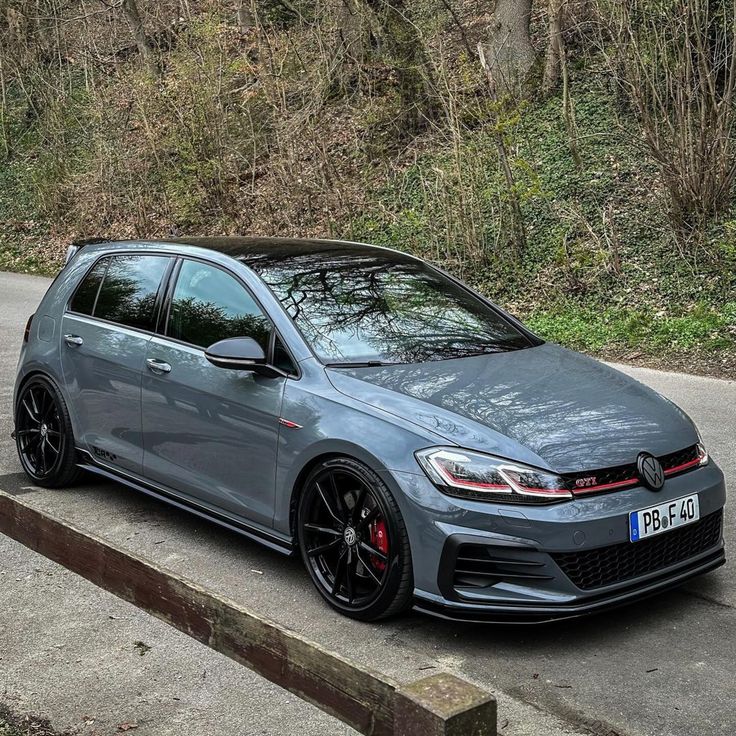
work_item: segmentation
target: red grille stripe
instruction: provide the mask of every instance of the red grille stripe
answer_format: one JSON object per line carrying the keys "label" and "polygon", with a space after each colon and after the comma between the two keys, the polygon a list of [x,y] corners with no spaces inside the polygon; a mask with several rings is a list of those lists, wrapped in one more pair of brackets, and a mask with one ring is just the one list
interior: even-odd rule
{"label": "red grille stripe", "polygon": [[697,456],[697,458],[669,469],[664,470],[665,475],[669,475],[674,473],[679,472],[697,465],[701,462],[702,458]]}

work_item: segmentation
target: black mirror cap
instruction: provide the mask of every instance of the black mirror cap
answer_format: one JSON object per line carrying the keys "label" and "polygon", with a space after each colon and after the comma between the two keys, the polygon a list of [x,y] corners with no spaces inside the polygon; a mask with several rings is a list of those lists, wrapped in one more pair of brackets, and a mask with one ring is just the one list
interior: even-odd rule
{"label": "black mirror cap", "polygon": [[206,349],[205,356],[208,361],[217,367],[238,370],[249,370],[259,372],[259,368],[266,367],[266,357],[262,347],[251,337],[236,337],[218,341]]}

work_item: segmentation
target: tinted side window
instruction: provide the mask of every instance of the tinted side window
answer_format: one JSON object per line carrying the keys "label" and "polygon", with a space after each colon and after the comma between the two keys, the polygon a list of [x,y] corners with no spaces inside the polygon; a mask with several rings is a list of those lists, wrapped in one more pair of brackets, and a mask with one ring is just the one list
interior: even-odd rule
{"label": "tinted side window", "polygon": [[195,261],[185,260],[182,265],[173,295],[167,329],[167,334],[172,337],[197,346],[205,348],[220,340],[231,337],[253,337],[267,353],[271,326],[270,322],[246,290],[234,277],[220,269]]}
{"label": "tinted side window", "polygon": [[70,304],[70,310],[81,314],[92,315],[101,282],[105,272],[107,265],[109,259],[100,259],[86,276],[78,287]]}
{"label": "tinted side window", "polygon": [[273,356],[273,365],[289,374],[297,374],[297,370],[288,352],[287,352],[278,336],[275,340]]}
{"label": "tinted side window", "polygon": [[148,330],[153,330],[155,303],[159,287],[169,261],[166,256],[122,255],[110,257],[94,311],[94,316],[132,327]]}

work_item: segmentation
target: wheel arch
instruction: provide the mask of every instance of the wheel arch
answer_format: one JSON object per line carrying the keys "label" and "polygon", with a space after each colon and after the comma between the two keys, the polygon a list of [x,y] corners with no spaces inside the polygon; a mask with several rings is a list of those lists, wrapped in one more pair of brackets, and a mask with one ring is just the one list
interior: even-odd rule
{"label": "wheel arch", "polygon": [[62,396],[69,412],[73,427],[75,429],[75,416],[73,411],[71,410],[69,398],[66,393],[63,383],[59,377],[39,366],[33,366],[25,372],[17,377],[13,395],[13,403],[12,405],[13,419],[14,424],[18,397],[28,382],[35,378],[41,377],[51,382],[56,389]]}
{"label": "wheel arch", "polygon": [[[345,458],[359,462],[367,466],[371,470],[376,473],[386,482],[387,474],[390,478],[390,472],[380,460],[364,448],[349,442],[341,442],[337,444],[333,441],[313,447],[308,457],[304,458],[294,479],[289,485],[290,498],[289,503],[289,532],[294,542],[298,542],[297,511],[299,500],[307,478],[314,468],[330,459]],[[395,495],[394,483],[386,483],[391,493]]]}

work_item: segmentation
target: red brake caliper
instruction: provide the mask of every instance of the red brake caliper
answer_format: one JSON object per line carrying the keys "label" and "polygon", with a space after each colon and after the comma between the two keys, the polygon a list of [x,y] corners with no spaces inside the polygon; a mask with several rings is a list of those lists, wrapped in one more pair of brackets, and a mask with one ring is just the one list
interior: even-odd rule
{"label": "red brake caliper", "polygon": [[[383,519],[379,519],[371,523],[370,528],[370,536],[371,544],[388,557],[389,545],[387,532],[385,523]],[[385,569],[386,563],[373,554],[370,558],[372,564],[377,570],[382,571]]]}

